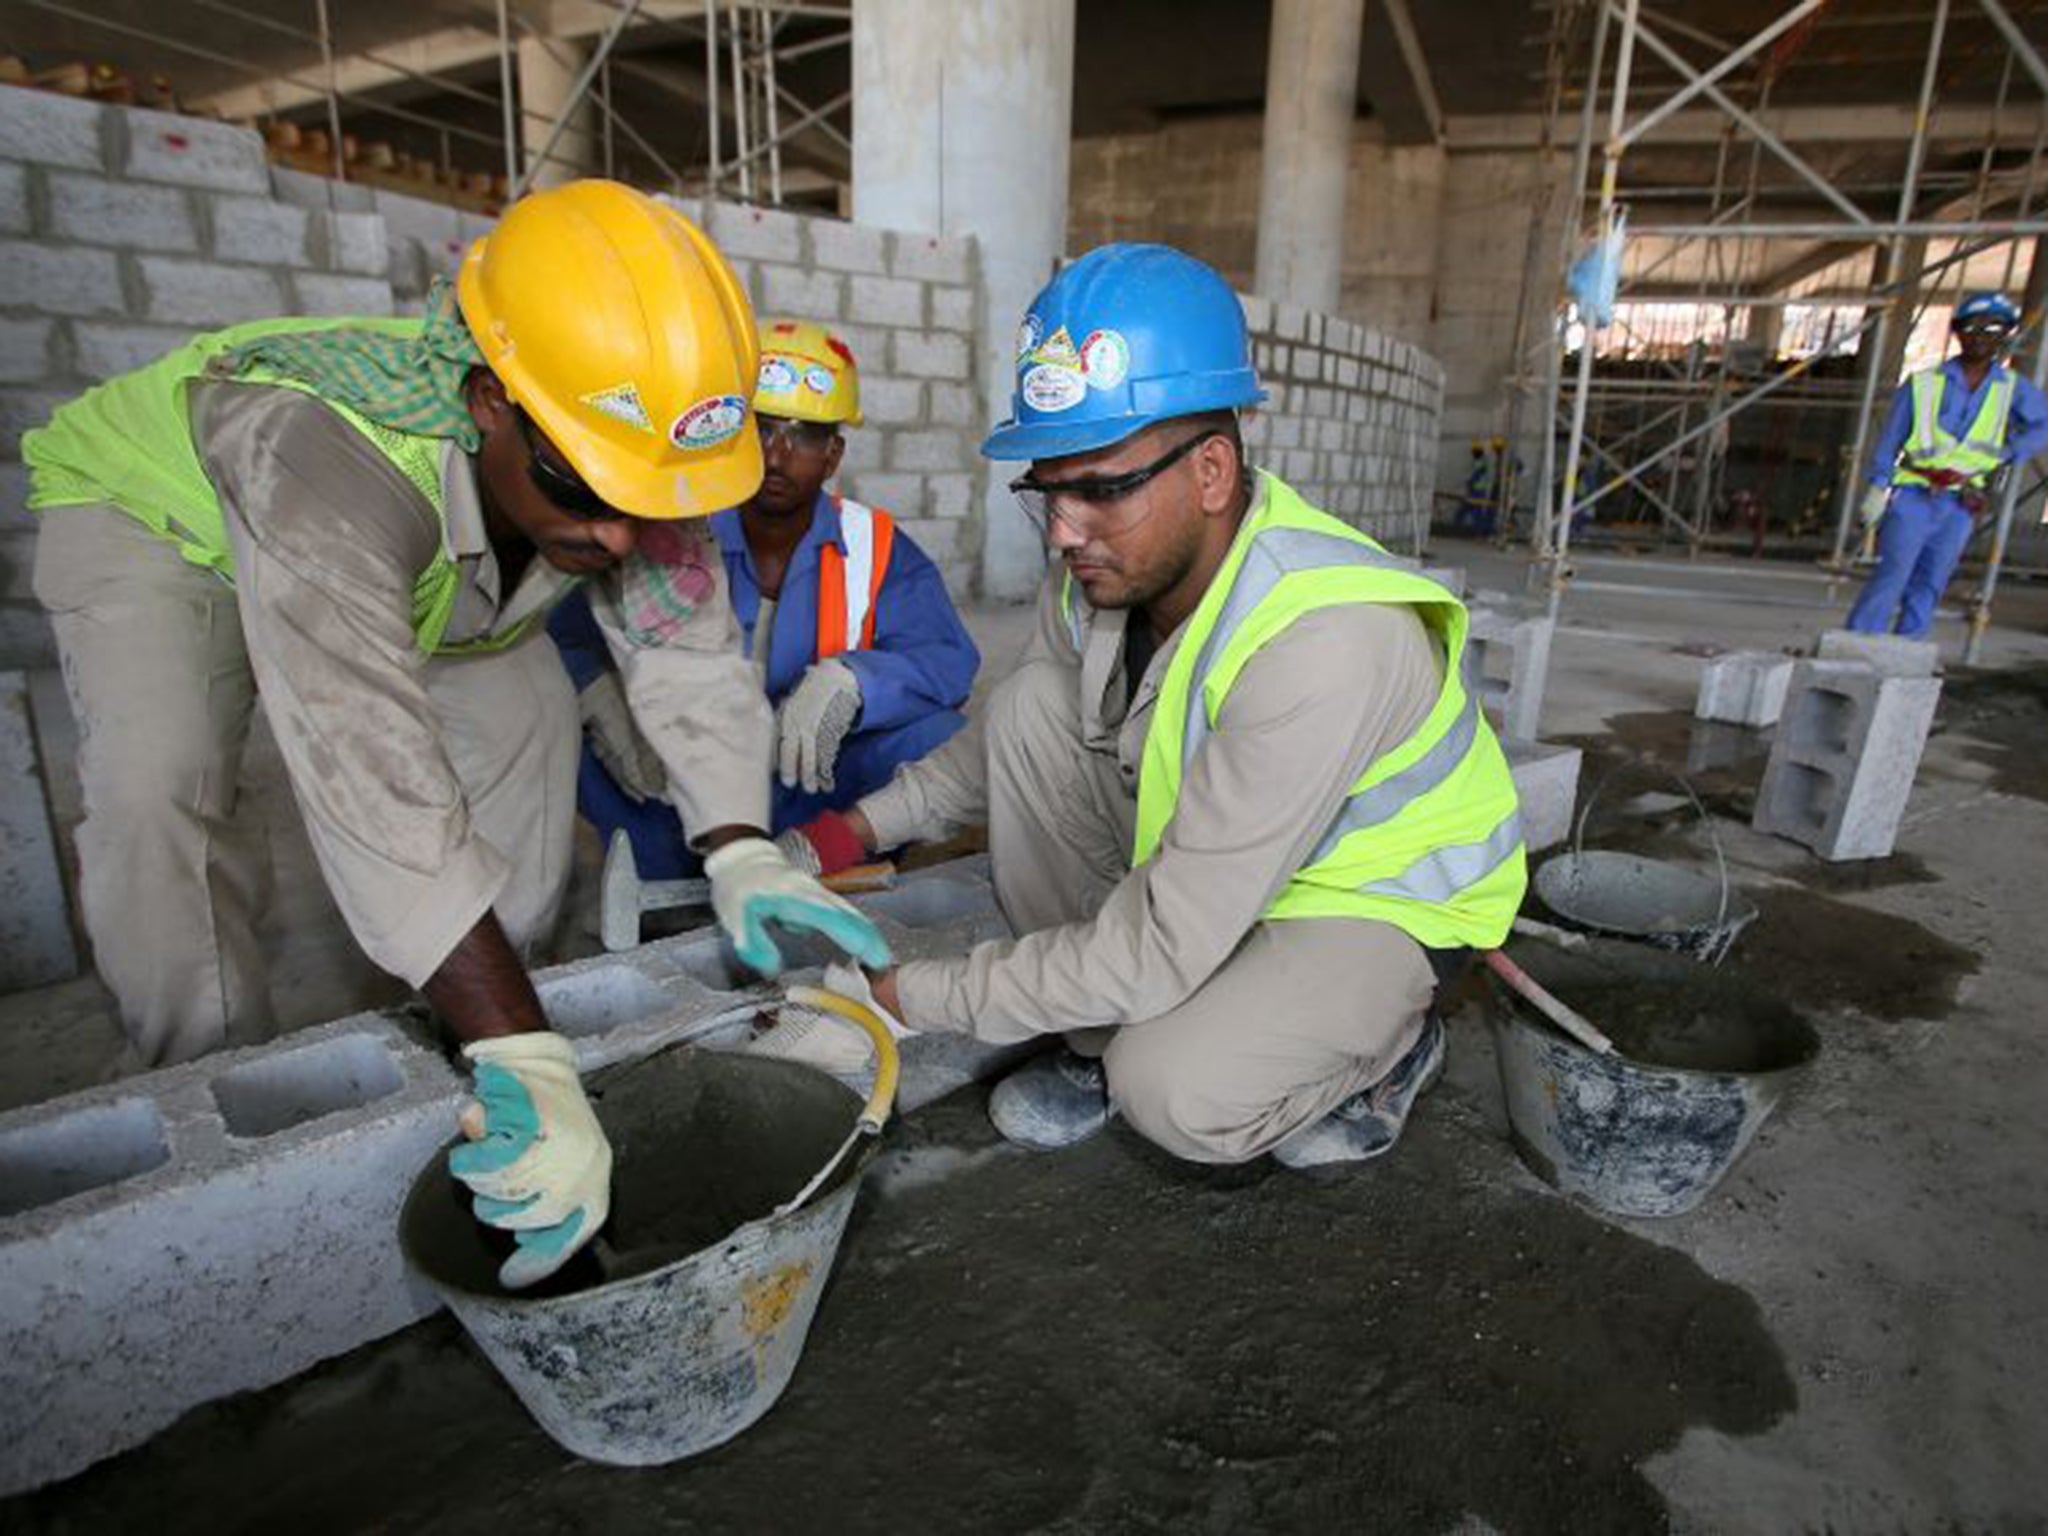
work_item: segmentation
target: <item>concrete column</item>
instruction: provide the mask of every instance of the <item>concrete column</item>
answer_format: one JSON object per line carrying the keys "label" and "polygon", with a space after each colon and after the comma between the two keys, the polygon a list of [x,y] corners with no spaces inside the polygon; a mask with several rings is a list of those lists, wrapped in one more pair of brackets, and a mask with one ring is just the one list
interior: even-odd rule
{"label": "concrete column", "polygon": [[517,43],[518,95],[522,115],[521,143],[532,187],[550,187],[599,170],[596,108],[588,95],[575,107],[544,164],[535,164],[552,131],[554,122],[568,104],[573,85],[590,58],[587,44],[557,37],[542,39],[528,36]]}
{"label": "concrete column", "polygon": [[1345,210],[1364,0],[1273,0],[1267,77],[1254,289],[1261,295],[1327,313],[1337,310],[1341,287]]}
{"label": "concrete column", "polygon": [[[853,218],[862,225],[977,238],[983,280],[976,376],[986,424],[1007,417],[1014,378],[1014,335],[1030,301],[1053,273],[1064,248],[1067,217],[1075,0],[855,0],[853,11]],[[1022,599],[1035,592],[1045,566],[1041,543],[1004,488],[1008,475],[1000,465],[985,478],[981,587],[990,596]]]}

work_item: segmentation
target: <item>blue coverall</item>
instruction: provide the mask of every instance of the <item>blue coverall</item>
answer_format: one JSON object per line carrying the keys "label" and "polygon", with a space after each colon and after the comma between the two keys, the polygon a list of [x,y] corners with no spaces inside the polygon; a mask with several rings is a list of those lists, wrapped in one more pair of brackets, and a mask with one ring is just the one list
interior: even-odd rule
{"label": "blue coverall", "polygon": [[[947,593],[937,568],[898,523],[876,608],[873,647],[839,654],[861,684],[862,710],[836,756],[833,791],[816,794],[772,780],[771,834],[801,823],[828,809],[842,809],[889,781],[898,766],[926,755],[958,731],[980,658]],[[586,742],[579,769],[578,810],[608,841],[615,828],[627,830],[642,879],[673,879],[698,874],[702,861],[687,850],[678,814],[666,801],[636,801],[612,778]],[[821,491],[809,530],[789,559],[775,612],[765,691],[777,706],[816,660],[820,550],[827,541],[842,545],[837,501]],[[548,625],[579,692],[612,664],[586,598],[579,593],[559,604]],[[709,519],[724,560],[731,600],[751,655],[763,595],[737,509]]]}
{"label": "blue coverall", "polygon": [[[1895,629],[1902,637],[1923,638],[1930,632],[1935,610],[1970,538],[1974,521],[1955,491],[1939,491],[1924,485],[1897,485],[1879,527],[1877,566],[1860,593],[1845,623],[1850,630],[1880,634]],[[2048,399],[2026,378],[2013,376],[2015,386],[2008,413],[2003,458],[2007,464],[2023,464],[2048,444]],[[1936,420],[1944,431],[1960,439],[1966,434],[1995,378],[2010,372],[1994,364],[1976,390],[1969,390],[1959,359],[1951,358],[1941,366],[1944,382]],[[1867,479],[1873,487],[1890,487],[1893,471],[1912,429],[1912,389],[1910,379],[1899,387],[1868,464]]]}

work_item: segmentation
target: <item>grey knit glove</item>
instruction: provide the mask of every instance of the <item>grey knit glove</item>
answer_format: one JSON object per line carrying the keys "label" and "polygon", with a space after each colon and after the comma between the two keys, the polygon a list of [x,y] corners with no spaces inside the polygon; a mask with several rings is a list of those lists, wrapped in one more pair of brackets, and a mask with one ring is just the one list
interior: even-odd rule
{"label": "grey knit glove", "polygon": [[860,714],[862,701],[857,675],[840,661],[828,658],[811,666],[796,687],[784,699],[777,712],[779,777],[785,786],[812,793],[829,792],[834,788],[834,769],[841,744]]}

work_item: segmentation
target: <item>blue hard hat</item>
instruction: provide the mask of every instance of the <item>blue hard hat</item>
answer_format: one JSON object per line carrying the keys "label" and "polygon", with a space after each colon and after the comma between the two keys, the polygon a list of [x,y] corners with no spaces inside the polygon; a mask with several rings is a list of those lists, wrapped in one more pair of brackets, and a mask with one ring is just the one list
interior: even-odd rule
{"label": "blue hard hat", "polygon": [[2021,318],[2017,307],[2001,293],[1987,291],[1967,295],[1958,302],[1952,312],[1952,328],[1959,329],[1972,320],[1991,319],[2008,326],[2016,326]]}
{"label": "blue hard hat", "polygon": [[1001,460],[1037,460],[1087,452],[1116,443],[1160,421],[1206,411],[1254,405],[1266,399],[1252,364],[1246,327],[1238,299],[1224,278],[1208,265],[1167,245],[1118,243],[1096,248],[1060,271],[1033,301],[1018,332],[1012,412],[981,444],[984,457]]}

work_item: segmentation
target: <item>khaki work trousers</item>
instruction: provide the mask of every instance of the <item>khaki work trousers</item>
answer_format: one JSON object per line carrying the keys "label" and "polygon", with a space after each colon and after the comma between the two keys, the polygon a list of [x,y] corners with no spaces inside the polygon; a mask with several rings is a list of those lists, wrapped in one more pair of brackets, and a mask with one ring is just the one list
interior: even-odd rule
{"label": "khaki work trousers", "polygon": [[[1179,1158],[1208,1163],[1248,1162],[1385,1076],[1420,1036],[1436,985],[1423,947],[1394,926],[1366,920],[1302,919],[1257,923],[1228,961],[1192,997],[1157,1018],[1067,1037],[1076,1050],[1103,1058],[1111,1100],[1139,1133]],[[1137,802],[1112,753],[1091,751],[1082,743],[1072,671],[1028,661],[994,690],[988,705],[989,835],[995,896],[1017,934],[1092,918],[1111,889],[1128,873]]]}
{"label": "khaki work trousers", "polygon": [[[261,828],[236,812],[237,784],[257,692],[231,586],[179,557],[174,548],[116,506],[83,504],[42,513],[34,579],[36,594],[52,615],[67,691],[77,723],[84,820],[78,831],[82,904],[99,974],[115,995],[132,1050],[144,1065],[162,1066],[270,1037],[274,1018],[256,926],[269,876]],[[547,938],[567,888],[573,827],[576,714],[573,694],[551,642],[538,633],[503,653],[430,661],[423,676],[476,829],[512,866],[494,909],[515,946]]]}

